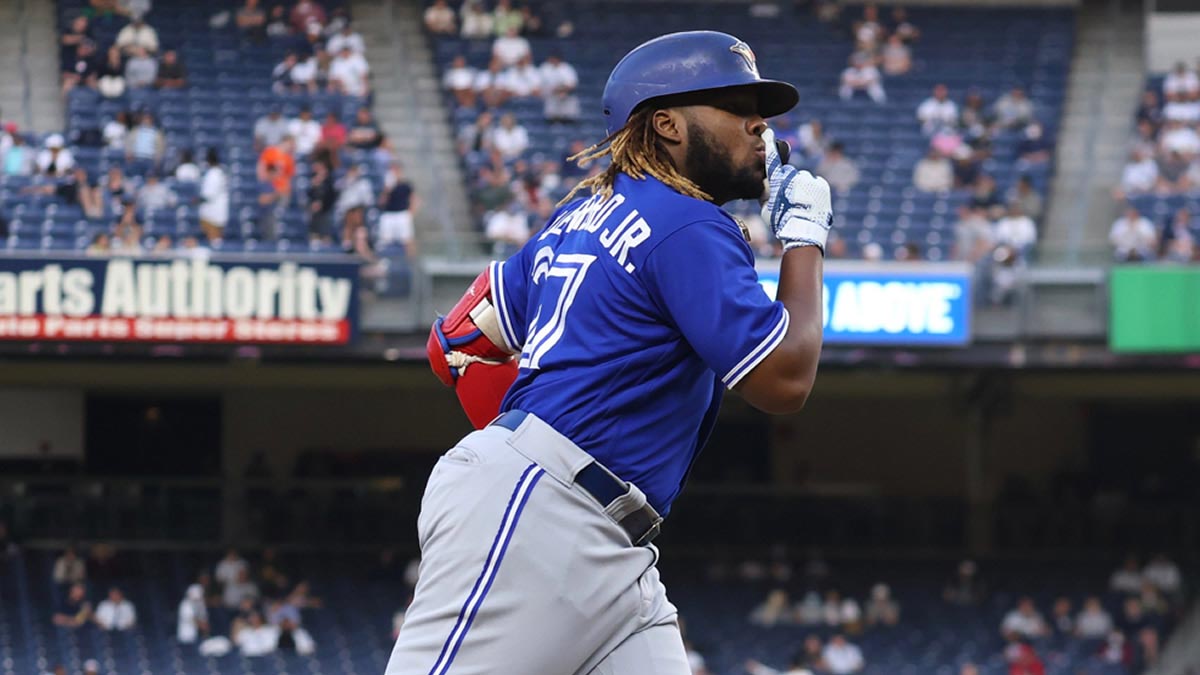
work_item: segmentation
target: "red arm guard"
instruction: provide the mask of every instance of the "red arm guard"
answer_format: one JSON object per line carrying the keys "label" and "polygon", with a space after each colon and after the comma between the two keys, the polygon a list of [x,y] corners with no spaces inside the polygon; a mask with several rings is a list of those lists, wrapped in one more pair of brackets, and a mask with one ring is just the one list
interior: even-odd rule
{"label": "red arm guard", "polygon": [[427,343],[427,352],[433,372],[446,385],[454,388],[464,410],[475,428],[481,429],[498,415],[501,402],[517,375],[517,364],[510,349],[503,340],[492,301],[489,270],[479,275],[449,314],[436,320]]}

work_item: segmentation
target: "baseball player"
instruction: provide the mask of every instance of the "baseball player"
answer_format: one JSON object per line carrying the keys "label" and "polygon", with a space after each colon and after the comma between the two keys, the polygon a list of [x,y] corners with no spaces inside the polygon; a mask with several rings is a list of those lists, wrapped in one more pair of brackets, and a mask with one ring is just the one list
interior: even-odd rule
{"label": "baseball player", "polygon": [[[822,339],[822,252],[832,218],[827,182],[782,163],[764,119],[791,110],[800,96],[790,84],[762,79],[747,43],[724,33],[700,31],[665,35],[634,48],[611,72],[602,100],[609,136],[577,159],[611,161],[606,171],[579,184],[583,199],[570,200],[512,259],[491,263],[451,313],[434,324],[429,343],[432,367],[456,392],[477,429],[441,458],[429,478],[417,524],[422,556],[415,594],[388,665],[387,675],[565,674],[684,675],[690,672],[675,614],[656,569],[657,549],[651,544],[714,424],[724,389],[734,389],[753,405],[774,414],[799,410],[813,386]],[[764,199],[764,215],[785,247],[776,302],[757,283],[753,254],[738,224],[718,206],[733,199]]]}

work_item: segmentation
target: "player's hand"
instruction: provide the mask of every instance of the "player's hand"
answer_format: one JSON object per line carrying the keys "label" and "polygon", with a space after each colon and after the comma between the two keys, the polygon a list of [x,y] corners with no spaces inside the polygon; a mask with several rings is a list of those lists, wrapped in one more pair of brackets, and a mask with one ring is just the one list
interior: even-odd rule
{"label": "player's hand", "polygon": [[824,179],[781,162],[775,142],[774,132],[769,128],[762,133],[766,155],[767,188],[764,193],[765,199],[761,213],[763,220],[770,225],[775,235],[782,243],[785,250],[801,246],[817,246],[823,253],[833,217],[830,187]]}

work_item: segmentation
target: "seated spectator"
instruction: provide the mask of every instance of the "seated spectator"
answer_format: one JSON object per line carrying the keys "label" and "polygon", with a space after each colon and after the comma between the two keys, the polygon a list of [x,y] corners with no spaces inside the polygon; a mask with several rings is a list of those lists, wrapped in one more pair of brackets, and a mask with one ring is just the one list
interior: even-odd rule
{"label": "seated spectator", "polygon": [[971,187],[970,204],[976,207],[987,209],[1002,205],[995,181],[990,175],[985,174],[981,174]]}
{"label": "seated spectator", "polygon": [[85,250],[85,255],[96,257],[104,257],[112,254],[111,240],[110,235],[104,232],[100,232],[95,235],[89,245]]}
{"label": "seated spectator", "polygon": [[276,104],[271,107],[267,115],[258,119],[255,123],[253,132],[255,151],[260,152],[267,147],[279,144],[289,132],[289,123],[282,115],[281,107]]}
{"label": "seated spectator", "polygon": [[842,634],[834,634],[822,652],[822,658],[826,670],[833,675],[847,675],[861,671],[865,664],[861,650],[855,645],[847,641]]}
{"label": "seated spectator", "polygon": [[532,58],[531,48],[528,40],[518,34],[518,29],[510,27],[502,36],[497,38],[493,44],[492,51],[492,58],[500,63],[502,68],[513,66],[527,58]]}
{"label": "seated spectator", "polygon": [[975,264],[985,262],[995,247],[995,241],[992,223],[987,219],[985,210],[964,205],[959,208],[957,221],[954,227],[955,233],[955,241],[951,257],[955,260],[961,260]]}
{"label": "seated spectator", "polygon": [[156,126],[155,121],[151,113],[145,111],[141,116],[138,124],[127,136],[125,149],[127,169],[128,173],[136,175],[143,175],[153,171],[157,171],[161,164],[165,150],[165,138],[163,132]]}
{"label": "seated spectator", "polygon": [[239,607],[245,599],[256,600],[261,596],[256,584],[251,580],[248,567],[238,568],[236,579],[225,584],[222,596],[223,605],[227,608],[231,609]]}
{"label": "seated spectator", "polygon": [[55,584],[61,587],[65,587],[83,583],[86,579],[86,568],[84,562],[77,554],[73,546],[68,546],[64,551],[55,561],[52,571],[52,578]]}
{"label": "seated spectator", "polygon": [[276,5],[269,10],[265,31],[268,38],[275,41],[283,42],[295,35],[291,26],[288,21],[285,7],[281,5]]}
{"label": "seated spectator", "polygon": [[879,20],[878,13],[878,7],[872,3],[866,3],[863,8],[863,19],[855,23],[853,27],[857,50],[870,55],[875,54],[886,33],[886,29]]}
{"label": "seated spectator", "polygon": [[233,548],[229,548],[226,552],[225,556],[219,561],[215,568],[214,577],[218,584],[224,587],[238,580],[243,570],[249,572],[249,563]]}
{"label": "seated spectator", "polygon": [[238,9],[235,15],[235,24],[243,38],[253,44],[263,44],[266,40],[267,15],[260,5],[259,0],[245,0],[244,4]]}
{"label": "seated spectator", "polygon": [[529,140],[527,132],[523,126],[517,124],[515,116],[511,113],[505,113],[500,121],[500,126],[492,131],[491,140],[493,146],[505,161],[516,159],[529,147]]}
{"label": "seated spectator", "polygon": [[1046,165],[1051,160],[1052,145],[1044,136],[1042,125],[1035,122],[1025,127],[1022,138],[1017,147],[1017,161],[1014,167],[1019,171],[1024,171],[1030,168]]}
{"label": "seated spectator", "polygon": [[770,627],[780,624],[789,624],[793,622],[791,603],[785,590],[778,588],[769,592],[764,602],[753,609],[748,618],[749,623],[757,626]]}
{"label": "seated spectator", "polygon": [[505,73],[498,59],[493,58],[486,70],[478,71],[475,76],[474,89],[486,107],[493,108],[501,106],[511,98],[512,93],[504,81]]}
{"label": "seated spectator", "polygon": [[199,166],[196,164],[192,150],[186,148],[180,151],[179,159],[172,174],[176,181],[183,183],[196,183],[200,181],[201,175]]}
{"label": "seated spectator", "polygon": [[1024,213],[1020,204],[1014,202],[1009,205],[1005,216],[998,219],[994,228],[994,239],[997,244],[1009,246],[1020,255],[1026,254],[1036,242],[1037,238],[1036,227],[1032,219]]}
{"label": "seated spectator", "polygon": [[490,39],[493,35],[494,24],[492,15],[485,9],[481,0],[466,0],[462,7],[461,14],[462,18],[461,25],[461,37],[471,40]]}
{"label": "seated spectator", "polygon": [[1129,162],[1123,167],[1121,179],[1119,197],[1140,195],[1149,193],[1155,189],[1158,184],[1158,164],[1151,154],[1147,154],[1144,150],[1136,149],[1131,154]]}
{"label": "seated spectator", "polygon": [[1104,610],[1099,598],[1095,596],[1089,596],[1085,601],[1081,610],[1077,615],[1075,621],[1075,636],[1085,639],[1101,639],[1107,636],[1113,627],[1112,619],[1108,612]]}
{"label": "seated spectator", "polygon": [[379,146],[382,139],[382,134],[369,109],[361,106],[357,111],[355,119],[348,132],[347,144],[355,148],[365,150],[372,149]]}
{"label": "seated spectator", "polygon": [[92,618],[92,604],[87,600],[85,586],[81,583],[76,582],[71,585],[67,594],[59,604],[52,618],[54,625],[64,628],[78,628],[84,625]]}
{"label": "seated spectator", "polygon": [[[1163,231],[1162,255],[1163,259],[1174,262],[1187,263],[1195,260],[1197,251],[1195,236],[1190,229],[1192,220],[1189,210],[1181,207]],[[1176,595],[1177,593],[1167,593],[1168,596]]]}
{"label": "seated spectator", "polygon": [[1029,125],[1034,119],[1034,106],[1022,87],[1016,86],[997,100],[993,107],[996,126],[1002,129],[1014,129]]}
{"label": "seated spectator", "polygon": [[278,627],[265,623],[259,612],[255,611],[250,613],[245,625],[236,627],[231,636],[232,642],[237,645],[242,655],[248,657],[262,656],[275,652],[278,646],[279,634]]}
{"label": "seated spectator", "polygon": [[573,122],[578,120],[580,113],[580,104],[575,92],[578,85],[578,76],[573,66],[563,60],[559,54],[553,52],[541,67],[542,88],[544,99],[544,115],[547,120],[553,122]]}
{"label": "seated spectator", "polygon": [[1009,675],[1045,675],[1046,671],[1044,663],[1030,644],[1014,633],[1010,635],[1008,645],[1003,652],[1009,667]]}
{"label": "seated spectator", "polygon": [[901,36],[894,33],[888,40],[881,53],[881,63],[884,74],[891,76],[898,76],[906,74],[911,70],[912,64],[911,50],[904,42]]}
{"label": "seated spectator", "polygon": [[3,175],[12,175],[28,176],[34,172],[35,164],[35,157],[33,149],[26,145],[24,137],[19,134],[12,134],[12,144],[3,154]]}
{"label": "seated spectator", "polygon": [[528,214],[521,208],[520,203],[515,200],[510,199],[507,203],[491,212],[485,217],[485,234],[487,238],[493,244],[493,255],[498,259],[505,259],[514,253],[529,239],[530,233]]}
{"label": "seated spectator", "polygon": [[137,220],[137,214],[132,198],[127,195],[120,214],[120,218],[114,230],[112,244],[112,252],[117,255],[136,256],[140,255],[143,251],[141,243],[144,228]]}
{"label": "seated spectator", "polygon": [[[301,655],[312,655],[315,651],[315,642],[309,632],[300,625],[299,613],[295,612],[295,618],[286,612],[282,614],[275,614],[270,622],[279,630],[279,636],[277,642],[277,648],[281,651],[293,651]],[[278,604],[276,606],[289,607],[285,604]]]}
{"label": "seated spectator", "polygon": [[1157,235],[1153,224],[1133,207],[1128,207],[1122,216],[1114,222],[1109,235],[1109,240],[1114,248],[1114,257],[1119,262],[1135,262],[1155,259],[1154,253],[1157,247]]}
{"label": "seated spectator", "polygon": [[519,10],[513,8],[511,0],[496,0],[492,14],[494,34],[497,38],[501,38],[513,31],[518,34],[523,30],[523,18]]}
{"label": "seated spectator", "polygon": [[1182,94],[1167,95],[1167,101],[1161,110],[1161,121],[1176,121],[1188,124],[1194,124],[1200,120],[1200,101]]}
{"label": "seated spectator", "polygon": [[414,215],[419,203],[413,192],[411,184],[405,179],[403,168],[397,163],[393,163],[385,179],[385,189],[380,196],[379,206],[381,211],[379,222],[379,233],[377,245],[381,250],[392,244],[402,245],[407,255],[411,257],[416,254],[416,243],[414,237]]}
{"label": "seated spectator", "polygon": [[347,45],[343,45],[341,49],[333,59],[329,68],[329,85],[332,91],[350,96],[363,97],[369,93],[370,89],[368,78],[369,74],[369,67],[365,59],[361,54],[357,54]]}
{"label": "seated spectator", "polygon": [[302,35],[312,30],[314,26],[318,35],[327,23],[327,16],[323,7],[313,0],[298,0],[289,13],[289,20],[296,33]]}
{"label": "seated spectator", "polygon": [[1119,667],[1124,671],[1134,666],[1134,651],[1133,646],[1127,639],[1124,633],[1119,630],[1113,630],[1108,633],[1100,647],[1098,653],[1099,661],[1106,665]]}
{"label": "seated spectator", "polygon": [[929,136],[944,130],[953,130],[958,123],[959,113],[957,104],[949,99],[947,86],[943,84],[937,84],[934,88],[931,96],[923,101],[918,108],[916,115],[918,120],[921,124],[923,133]]}
{"label": "seated spectator", "polygon": [[177,197],[172,189],[165,183],[161,182],[157,173],[152,171],[146,175],[144,184],[138,191],[136,203],[137,208],[145,212],[151,212],[174,207],[177,202]]}
{"label": "seated spectator", "polygon": [[137,620],[136,611],[133,604],[125,598],[120,589],[115,587],[110,589],[107,598],[99,603],[95,610],[94,621],[102,630],[109,631],[115,630],[120,631],[126,631],[133,628]]}
{"label": "seated spectator", "polygon": [[285,95],[291,93],[302,93],[308,91],[308,85],[296,81],[293,76],[295,69],[301,64],[297,55],[294,51],[288,51],[281,62],[276,65],[272,71],[272,91],[276,94]]}
{"label": "seated spectator", "polygon": [[300,110],[297,118],[289,121],[287,127],[287,135],[291,135],[295,142],[296,155],[306,160],[311,157],[321,139],[321,124],[313,119],[311,110],[308,106],[304,106]]}
{"label": "seated spectator", "polygon": [[[199,224],[209,242],[221,240],[229,216],[229,189],[227,176],[220,164],[219,157],[215,149],[211,148],[206,153],[206,166],[201,183],[200,192],[200,204],[198,210]],[[238,558],[236,552],[231,550],[234,557],[230,558],[228,552],[226,557],[217,568],[218,578],[223,580],[236,578],[235,572],[230,570],[230,565],[237,565]]]}
{"label": "seated spectator", "polygon": [[976,90],[972,89],[968,92],[960,109],[958,123],[958,127],[961,131],[965,142],[979,144],[986,139],[990,140],[990,128],[994,120],[991,114],[986,107],[982,95]]}
{"label": "seated spectator", "polygon": [[126,86],[131,89],[143,89],[152,87],[156,81],[158,69],[158,63],[144,47],[134,47],[125,63],[124,75]]}
{"label": "seated spectator", "polygon": [[102,138],[106,149],[124,149],[124,145],[126,137],[132,125],[129,113],[125,111],[118,111],[114,117],[106,122],[102,128]]}
{"label": "seated spectator", "polygon": [[98,86],[98,79],[101,72],[101,62],[97,57],[95,43],[89,40],[83,40],[76,49],[73,61],[62,64],[62,76],[61,91],[65,97],[75,86],[83,86],[94,89]]}
{"label": "seated spectator", "polygon": [[857,184],[860,178],[860,172],[856,164],[844,155],[844,146],[839,142],[832,143],[817,167],[817,174],[826,179],[832,188],[840,195],[845,195]]}
{"label": "seated spectator", "polygon": [[843,71],[840,78],[839,97],[844,100],[850,100],[856,92],[863,91],[876,103],[883,103],[886,99],[886,94],[883,87],[881,75],[878,70],[869,59],[861,56],[855,56],[851,58],[850,66]]}
{"label": "seated spectator", "polygon": [[499,81],[502,88],[513,98],[541,97],[543,84],[541,71],[533,65],[531,56],[526,56],[519,63],[503,71]]}
{"label": "seated spectator", "polygon": [[335,113],[331,111],[326,116],[321,129],[321,139],[313,156],[313,162],[325,162],[330,169],[337,169],[340,165],[340,153],[346,142],[348,135],[347,129],[340,121]]}
{"label": "seated spectator", "polygon": [[163,53],[157,72],[155,86],[160,89],[179,89],[187,86],[187,75],[185,67],[178,59],[177,51],[168,48]]}
{"label": "seated spectator", "polygon": [[1060,638],[1065,638],[1073,636],[1075,632],[1074,625],[1074,619],[1072,615],[1072,608],[1070,599],[1066,597],[1057,597],[1052,605],[1051,620],[1050,624],[1054,635]]}
{"label": "seated spectator", "polygon": [[1139,122],[1147,122],[1156,130],[1163,121],[1164,117],[1159,98],[1156,92],[1148,90],[1143,92],[1134,118]]}
{"label": "seated spectator", "polygon": [[1200,80],[1194,70],[1190,69],[1186,63],[1181,61],[1176,63],[1171,72],[1164,78],[1162,86],[1164,97],[1177,95],[1192,96],[1200,93]]}
{"label": "seated spectator", "polygon": [[945,192],[954,187],[955,178],[953,166],[950,161],[936,149],[931,147],[924,158],[918,161],[913,171],[913,185],[923,192],[932,193]]}
{"label": "seated spectator", "polygon": [[315,162],[312,167],[312,173],[307,194],[309,219],[309,240],[331,242],[334,235],[334,224],[333,220],[334,208],[338,196],[327,166],[324,162]]}
{"label": "seated spectator", "polygon": [[1157,163],[1158,178],[1157,187],[1158,191],[1165,194],[1172,194],[1185,192],[1192,187],[1192,169],[1191,162],[1181,153],[1177,151],[1171,151],[1164,157],[1159,159]]}
{"label": "seated spectator", "polygon": [[361,228],[365,228],[365,218],[366,210],[375,204],[374,191],[363,167],[356,164],[350,166],[337,185],[338,198],[334,208],[334,218],[342,223],[342,233],[341,240],[344,250],[351,251],[356,247],[355,232]]}
{"label": "seated spectator", "polygon": [[453,36],[457,34],[457,21],[453,10],[449,6],[446,0],[435,0],[435,2],[425,10],[423,19],[426,30],[435,35]]}
{"label": "seated spectator", "polygon": [[127,86],[125,75],[126,64],[124,57],[115,45],[109,48],[104,58],[100,61],[97,72],[97,77],[95,85],[101,95],[107,98],[118,98],[125,93]]}
{"label": "seated spectator", "polygon": [[1043,200],[1034,187],[1031,179],[1026,175],[1021,175],[1016,183],[1006,194],[1005,203],[1016,203],[1020,204],[1022,211],[1036,222],[1040,220],[1042,214]]}
{"label": "seated spectator", "polygon": [[1193,157],[1200,153],[1200,135],[1190,126],[1182,122],[1169,120],[1164,123],[1164,127],[1160,139],[1161,150],[1165,153],[1177,152],[1187,158]]}
{"label": "seated spectator", "polygon": [[48,135],[44,143],[44,147],[37,155],[35,162],[38,173],[48,176],[65,176],[75,165],[75,160],[70,150],[64,148],[64,140],[61,134],[55,133]]}
{"label": "seated spectator", "polygon": [[896,5],[892,11],[892,34],[900,37],[905,44],[911,44],[920,38],[920,32],[919,28],[909,20],[906,8],[901,5]]}
{"label": "seated spectator", "polygon": [[360,34],[354,31],[352,26],[348,21],[343,23],[339,31],[327,40],[326,47],[329,52],[335,54],[340,54],[344,48],[349,48],[351,52],[365,58],[366,52],[365,42]]}
{"label": "seated spectator", "polygon": [[184,597],[179,604],[177,616],[177,628],[176,639],[183,644],[191,644],[209,636],[210,628],[208,618],[208,613],[202,586],[198,584],[192,584],[187,589]]}
{"label": "seated spectator", "polygon": [[1032,639],[1048,635],[1048,627],[1042,616],[1037,610],[1031,598],[1023,597],[1019,599],[1017,607],[1005,615],[1001,627],[1001,633],[1005,635],[1014,635],[1023,639]]}
{"label": "seated spectator", "polygon": [[150,54],[156,53],[159,49],[159,40],[156,30],[145,22],[141,14],[132,16],[132,22],[125,26],[117,35],[115,44],[126,56],[134,56],[140,49]]}
{"label": "seated spectator", "polygon": [[64,73],[76,60],[78,47],[85,41],[95,42],[88,16],[81,14],[73,18],[67,30],[63,32],[59,39],[60,50],[59,55],[59,63]]}
{"label": "seated spectator", "polygon": [[477,98],[475,87],[476,71],[468,65],[466,57],[460,54],[456,56],[443,76],[443,87],[453,95],[457,104],[463,107],[471,108],[475,107]]}
{"label": "seated spectator", "polygon": [[894,626],[898,623],[900,614],[900,606],[892,596],[890,588],[886,584],[880,583],[874,586],[871,591],[871,596],[866,608],[865,619],[868,626],[882,625],[887,626]]}
{"label": "seated spectator", "polygon": [[[1178,596],[1182,590],[1182,580],[1180,571],[1177,565],[1164,554],[1156,554],[1142,571],[1142,579],[1151,583],[1166,596]],[[1175,219],[1184,224],[1190,224],[1190,214],[1182,208]]]}

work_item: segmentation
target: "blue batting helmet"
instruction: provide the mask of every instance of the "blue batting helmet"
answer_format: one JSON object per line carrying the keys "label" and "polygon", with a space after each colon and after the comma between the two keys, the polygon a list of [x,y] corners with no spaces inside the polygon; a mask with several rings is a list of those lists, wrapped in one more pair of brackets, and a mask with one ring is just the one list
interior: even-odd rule
{"label": "blue batting helmet", "polygon": [[714,31],[690,31],[664,35],[644,43],[629,52],[614,68],[606,84],[602,100],[607,132],[611,134],[622,128],[637,107],[648,100],[670,95],[753,84],[759,91],[759,112],[764,118],[787,112],[799,102],[799,95],[795,87],[784,82],[762,79],[758,72],[755,55],[745,42],[731,35]]}

